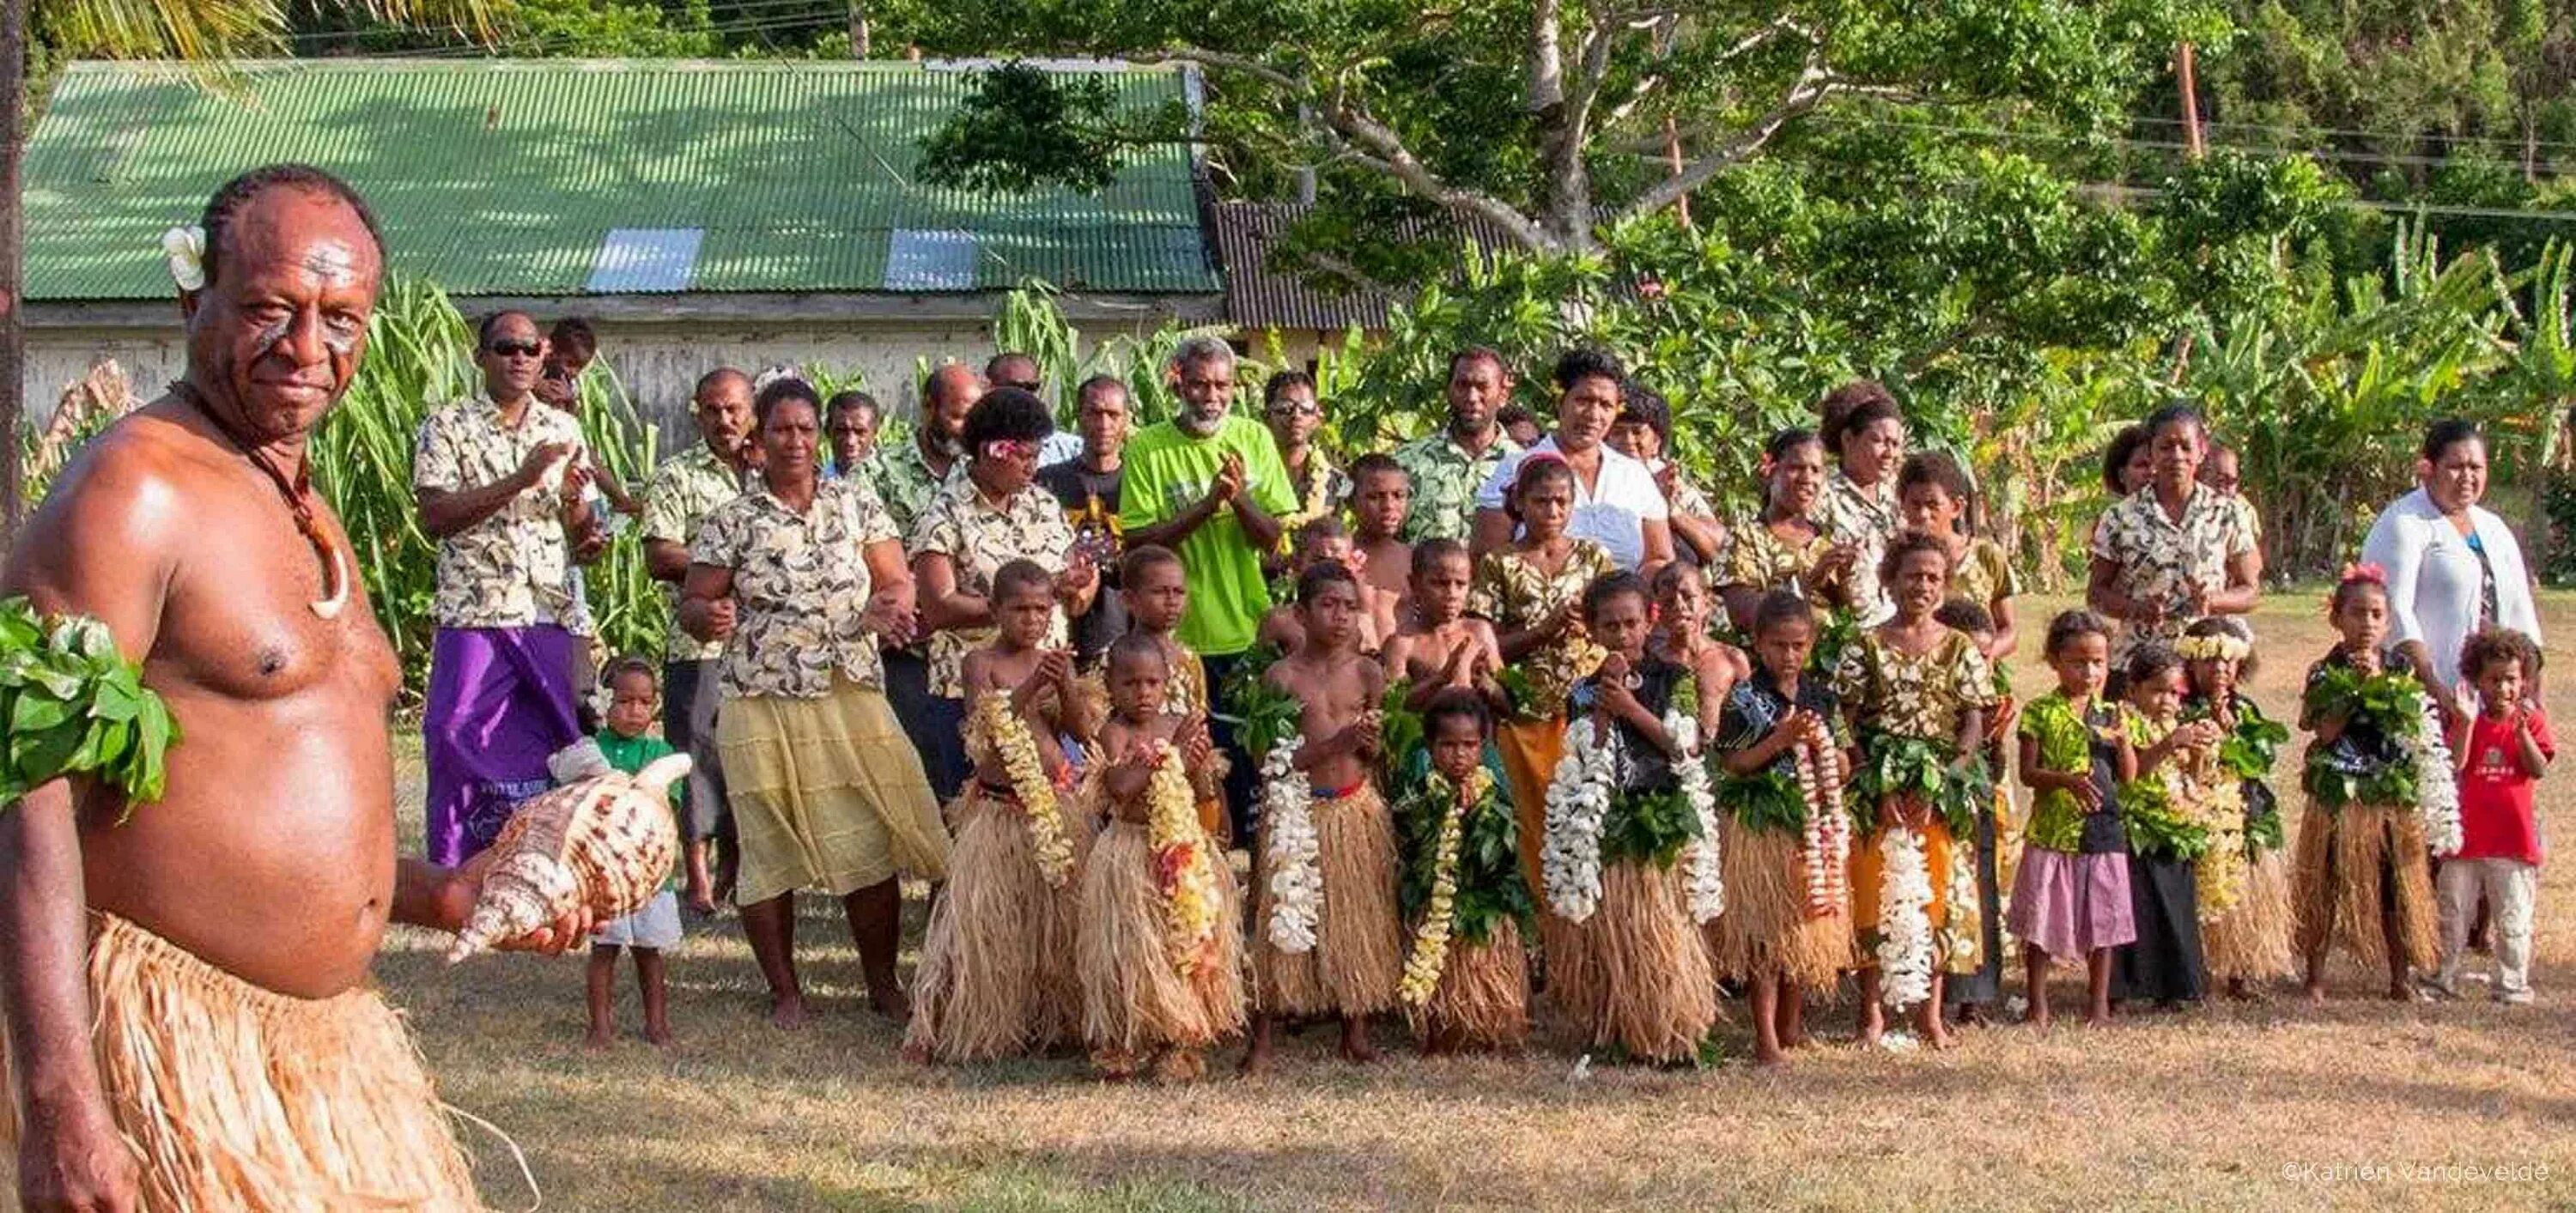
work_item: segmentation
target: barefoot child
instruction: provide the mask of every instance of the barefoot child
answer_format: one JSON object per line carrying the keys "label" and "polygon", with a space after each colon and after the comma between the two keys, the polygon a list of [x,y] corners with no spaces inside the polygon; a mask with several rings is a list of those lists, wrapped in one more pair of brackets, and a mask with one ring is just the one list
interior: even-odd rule
{"label": "barefoot child", "polygon": [[1397,909],[1397,861],[1390,813],[1370,778],[1381,744],[1380,702],[1385,678],[1376,662],[1356,652],[1361,589],[1345,565],[1328,559],[1304,570],[1297,590],[1304,644],[1272,664],[1263,678],[1301,703],[1299,735],[1274,747],[1263,762],[1253,950],[1257,1005],[1245,1070],[1260,1074],[1270,1062],[1272,1021],[1279,1017],[1335,1016],[1342,1021],[1342,1055],[1355,1063],[1374,1059],[1366,1028],[1367,1017],[1393,1008],[1404,963],[1402,928]]}
{"label": "barefoot child", "polygon": [[[1410,547],[1400,538],[1410,512],[1412,489],[1410,476],[1394,458],[1382,453],[1370,453],[1354,461],[1349,470],[1354,485],[1350,509],[1356,550],[1362,562],[1360,574],[1364,583],[1399,600],[1408,593],[1412,559]],[[1394,634],[1391,626],[1383,635]]]}
{"label": "barefoot child", "polygon": [[2240,688],[2253,672],[2255,657],[2245,625],[2232,617],[2210,616],[2188,626],[2180,643],[2189,686],[2184,716],[2214,720],[2223,732],[2218,756],[2225,777],[2235,779],[2241,814],[2241,861],[2225,865],[2233,870],[2232,886],[2203,901],[2203,943],[2210,976],[2223,979],[2230,998],[2250,997],[2249,983],[2291,976],[2298,966],[2292,950],[2293,925],[2281,815],[2269,779],[2289,730],[2266,716]]}
{"label": "barefoot child", "polygon": [[2103,1027],[2111,1017],[2109,994],[2115,949],[2135,941],[2126,837],[2116,797],[2117,789],[2135,776],[2135,756],[2116,708],[2103,699],[2109,671],[2110,624],[2091,610],[2065,610],[2049,622],[2043,655],[2055,675],[2055,690],[2024,707],[2017,727],[2020,776],[2034,796],[2010,912],[2012,932],[2023,940],[2029,1024],[2045,1029],[2052,1021],[2047,983],[2052,961],[2082,958],[2087,974],[2086,1024]]}
{"label": "barefoot child", "polygon": [[1719,917],[1723,877],[1711,783],[1698,748],[1697,683],[1691,671],[1647,653],[1650,613],[1648,585],[1633,573],[1615,572],[1592,583],[1583,599],[1586,626],[1608,651],[1597,672],[1575,686],[1565,754],[1547,791],[1546,890],[1551,907],[1570,927],[1563,946],[1550,944],[1548,986],[1589,1048],[1614,1047],[1633,1059],[1667,1065],[1694,1062],[1716,1018],[1715,981],[1703,926]]}
{"label": "barefoot child", "polygon": [[1983,714],[1994,698],[1988,664],[1970,637],[1941,624],[1934,615],[1946,596],[1950,552],[1939,539],[1909,531],[1890,542],[1878,573],[1896,612],[1842,652],[1832,686],[1855,725],[1861,755],[1851,786],[1868,826],[1856,841],[1852,864],[1854,917],[1861,949],[1862,1043],[1875,1046],[1883,1033],[1885,1009],[1919,1009],[1924,1042],[1941,1049],[1951,1042],[1940,1015],[1945,971],[1972,971],[1980,962],[1982,923],[1973,858],[1953,841],[1973,834],[1977,803],[1990,795],[1982,766]]}
{"label": "barefoot child", "polygon": [[2129,844],[2131,904],[2137,938],[2115,953],[2113,998],[2150,999],[2167,1011],[2204,998],[2207,982],[2199,925],[2197,865],[2209,846],[2208,808],[2215,747],[2222,735],[2214,720],[2181,721],[2185,679],[2180,655],[2166,642],[2145,638],[2133,647],[2124,670],[2127,684],[2126,724],[2135,758],[2135,776],[2118,791]]}
{"label": "barefoot child", "polygon": [[1454,539],[1430,539],[1412,549],[1408,620],[1382,650],[1381,657],[1388,680],[1409,680],[1408,705],[1418,711],[1449,689],[1464,689],[1486,697],[1490,705],[1501,707],[1502,692],[1492,677],[1502,664],[1493,626],[1485,619],[1464,615],[1470,592],[1472,562],[1466,545]]}
{"label": "barefoot child", "polygon": [[1405,857],[1400,897],[1409,926],[1407,960],[1398,994],[1428,1053],[1519,1050],[1527,1038],[1529,980],[1522,930],[1535,908],[1517,863],[1516,819],[1483,760],[1492,718],[1483,696],[1454,685],[1438,692],[1422,713],[1431,769],[1395,810]]}
{"label": "barefoot child", "polygon": [[[675,882],[667,877],[659,891],[643,908],[602,928],[594,939],[587,972],[588,1046],[605,1048],[614,1038],[613,999],[616,963],[621,950],[631,950],[644,1013],[646,1039],[657,1046],[671,1043],[663,952],[678,945],[683,934]],[[653,664],[632,656],[611,664],[602,682],[613,695],[597,743],[612,768],[632,774],[674,750],[663,740],[645,733],[659,717],[660,692]],[[688,787],[684,781],[670,788],[673,806],[686,822],[684,799]]]}
{"label": "barefoot child", "polygon": [[1211,781],[1205,724],[1165,710],[1170,667],[1167,651],[1152,635],[1138,630],[1112,643],[1104,658],[1111,714],[1100,730],[1101,758],[1086,776],[1084,793],[1108,818],[1082,869],[1078,941],[1075,948],[1083,1036],[1103,1077],[1125,1079],[1149,1067],[1160,1077],[1188,1080],[1205,1073],[1204,1049],[1241,1030],[1245,1017],[1239,889],[1217,843],[1201,826],[1194,808]]}
{"label": "barefoot child", "polygon": [[[1180,718],[1204,720],[1212,705],[1204,663],[1199,655],[1176,637],[1187,608],[1188,592],[1183,564],[1172,550],[1149,544],[1130,548],[1120,562],[1121,593],[1132,631],[1147,638],[1163,653],[1168,669],[1162,684],[1166,698],[1164,711]],[[1197,804],[1203,827],[1222,843],[1231,842],[1235,835],[1222,787],[1228,761],[1220,752],[1211,761],[1216,765],[1215,778]]]}
{"label": "barefoot child", "polygon": [[968,717],[965,739],[974,774],[946,814],[955,838],[948,883],[932,909],[915,983],[915,1005],[903,1052],[910,1061],[969,1062],[1043,1050],[1080,1039],[1081,1007],[1073,963],[1078,862],[1093,833],[1088,814],[1074,802],[1073,772],[1056,737],[1073,729],[1072,714],[1081,702],[1068,650],[1046,648],[1054,602],[1053,575],[1030,560],[1003,564],[990,582],[996,641],[965,656],[961,665]]}
{"label": "barefoot child", "polygon": [[2529,974],[2538,868],[2543,850],[2534,815],[2534,787],[2554,758],[2554,739],[2540,704],[2527,696],[2536,683],[2541,653],[2530,637],[2512,629],[2496,628],[2473,634],[2465,644],[2459,668],[2478,690],[2478,714],[2455,725],[2453,747],[2458,762],[2463,845],[2456,855],[2443,858],[2439,874],[2442,940],[2437,989],[2456,997],[2460,964],[2482,892],[2494,915],[2495,999],[2510,1005],[2532,1002]]}
{"label": "barefoot child", "polygon": [[2313,734],[2301,780],[2310,804],[2301,821],[2292,868],[2298,949],[2306,964],[2305,993],[2322,1001],[2326,953],[2338,943],[2367,966],[2387,966],[2389,999],[2408,1000],[2408,970],[2432,965],[2437,959],[2436,914],[2429,873],[2419,773],[2404,740],[2421,726],[2422,675],[2402,648],[2388,644],[2389,611],[2384,572],[2368,565],[2348,569],[2330,598],[2330,618],[2341,640],[2308,671],[2299,726]]}
{"label": "barefoot child", "polygon": [[1756,672],[1735,685],[1725,702],[1716,742],[1724,774],[1717,788],[1727,906],[1710,931],[1717,972],[1750,982],[1758,1064],[1775,1064],[1804,1043],[1802,1006],[1810,993],[1829,998],[1842,971],[1853,964],[1848,872],[1851,830],[1841,797],[1846,741],[1837,704],[1821,678],[1806,673],[1818,627],[1810,604],[1792,592],[1776,589],[1765,596],[1752,617]]}

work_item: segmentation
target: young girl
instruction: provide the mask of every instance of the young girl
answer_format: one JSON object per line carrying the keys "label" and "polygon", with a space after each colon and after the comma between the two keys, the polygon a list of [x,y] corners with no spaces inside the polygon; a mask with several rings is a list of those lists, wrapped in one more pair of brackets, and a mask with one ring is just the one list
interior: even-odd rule
{"label": "young girl", "polygon": [[1615,1046],[1631,1057],[1661,1064],[1693,1062],[1716,1019],[1716,986],[1701,925],[1717,918],[1721,852],[1713,849],[1715,804],[1697,748],[1697,683],[1692,671],[1649,654],[1650,605],[1647,585],[1633,573],[1615,572],[1592,583],[1582,600],[1586,624],[1608,651],[1596,673],[1577,683],[1570,701],[1579,718],[1570,726],[1565,754],[1548,789],[1544,868],[1548,902],[1570,927],[1562,947],[1549,950],[1549,988],[1591,1047]]}
{"label": "young girl", "polygon": [[1304,644],[1269,667],[1264,680],[1301,703],[1298,735],[1273,748],[1263,762],[1253,954],[1257,1004],[1245,1070],[1256,1075],[1268,1067],[1274,1017],[1336,1016],[1342,1023],[1342,1055],[1352,1063],[1374,1060],[1366,1029],[1367,1017],[1393,1008],[1404,963],[1392,821],[1371,776],[1382,745],[1380,706],[1385,679],[1376,662],[1356,652],[1360,588],[1344,564],[1324,560],[1304,570],[1298,588]]}
{"label": "young girl", "polygon": [[2120,805],[2129,840],[2131,904],[2137,937],[2115,955],[2114,998],[2151,1000],[2169,1010],[2205,997],[2206,979],[2199,925],[2196,865],[2210,843],[2206,818],[2214,748],[2222,734],[2213,720],[2180,721],[2185,679],[2180,656],[2163,641],[2145,640],[2133,648],[2125,669],[2128,685],[2125,721],[2135,758],[2133,778],[2120,788]]}
{"label": "young girl", "polygon": [[1826,477],[1825,448],[1813,431],[1791,428],[1773,435],[1764,452],[1765,504],[1754,524],[1734,529],[1716,566],[1714,577],[1734,631],[1750,636],[1756,607],[1768,592],[1784,588],[1815,603],[1845,604],[1852,549],[1838,548],[1814,519]]}
{"label": "young girl", "polygon": [[1497,707],[1503,695],[1493,676],[1501,667],[1499,643],[1488,620],[1465,615],[1474,568],[1466,546],[1457,540],[1434,538],[1413,548],[1409,587],[1410,619],[1380,653],[1388,680],[1409,680],[1408,706],[1418,711],[1449,689],[1466,689],[1483,695]]}
{"label": "young girl", "polygon": [[1758,1064],[1773,1065],[1804,1043],[1803,1006],[1807,994],[1830,997],[1841,971],[1853,964],[1848,875],[1851,823],[1842,805],[1843,751],[1848,745],[1837,704],[1823,679],[1806,674],[1817,629],[1811,605],[1790,590],[1766,593],[1752,620],[1757,669],[1727,695],[1715,741],[1723,773],[1717,790],[1727,906],[1710,931],[1717,972],[1750,982]]}
{"label": "young girl", "polygon": [[[674,881],[667,878],[653,899],[635,913],[605,925],[593,941],[587,975],[588,1047],[604,1048],[614,1040],[613,1001],[616,963],[621,950],[632,951],[644,1016],[646,1039],[656,1045],[668,1045],[674,1039],[668,1022],[665,952],[681,943],[682,927]],[[612,697],[597,743],[611,768],[632,774],[673,751],[665,741],[646,732],[659,715],[660,692],[653,664],[630,656],[611,665],[602,681]],[[682,809],[687,782],[670,787],[675,809]]]}
{"label": "young girl", "polygon": [[2089,610],[2069,610],[2050,621],[2043,653],[2056,678],[2056,689],[2023,708],[2018,728],[2020,776],[2034,796],[2010,913],[2012,933],[2023,939],[2029,1023],[2045,1029],[2051,1022],[2047,983],[2052,960],[2083,957],[2087,974],[2087,1025],[2102,1026],[2111,1018],[2109,992],[2114,950],[2135,940],[2126,840],[2116,796],[2118,788],[2136,776],[2135,756],[2117,712],[2103,697],[2109,669],[2110,624]]}
{"label": "young girl", "polygon": [[[1979,752],[1992,793],[1978,803],[1974,841],[1979,896],[1984,910],[1980,965],[1972,972],[1953,972],[1944,983],[1945,1011],[1954,1022],[1984,1025],[1989,1006],[2002,1000],[2004,965],[2012,944],[2004,919],[2010,910],[2010,873],[2017,868],[2020,831],[2013,826],[2005,751],[2017,715],[2008,677],[2000,665],[1989,665],[1996,699],[1985,714],[1985,737]],[[1984,607],[1954,593],[1934,614],[1939,623],[1967,635],[1982,653],[1993,648],[1994,624]]]}
{"label": "young girl", "polygon": [[1102,760],[1091,766],[1082,795],[1109,818],[1082,869],[1075,967],[1080,986],[1083,1035],[1095,1065],[1107,1078],[1124,1079],[1149,1066],[1160,1076],[1185,1080],[1204,1074],[1204,1049],[1242,1029],[1246,1013],[1238,888],[1218,844],[1201,826],[1193,802],[1213,793],[1205,722],[1166,711],[1170,665],[1166,649],[1149,633],[1131,632],[1111,645],[1104,659],[1111,713],[1100,734]]}
{"label": "young girl", "polygon": [[2460,964],[2481,894],[2494,909],[2495,999],[2511,1005],[2532,1002],[2529,970],[2538,869],[2543,851],[2534,815],[2534,787],[2554,758],[2554,739],[2539,703],[2524,696],[2535,684],[2542,654],[2531,638],[2513,629],[2493,628],[2470,636],[2458,667],[2478,690],[2478,713],[2453,727],[2462,816],[2462,846],[2457,854],[2444,858],[2438,876],[2441,898],[2441,956],[2436,988],[2456,996]]}
{"label": "young girl", "polygon": [[[1496,634],[1502,661],[1516,673],[1504,683],[1512,691],[1509,718],[1497,727],[1497,745],[1517,814],[1525,880],[1534,888],[1540,887],[1539,848],[1545,832],[1546,789],[1563,755],[1567,696],[1573,682],[1595,670],[1604,653],[1583,626],[1581,602],[1586,586],[1617,567],[1599,544],[1567,535],[1577,485],[1571,467],[1550,453],[1536,453],[1523,460],[1507,498],[1522,535],[1510,548],[1487,553],[1477,567],[1466,611],[1488,621]],[[1541,914],[1542,935],[1552,930],[1549,915]]]}
{"label": "young girl", "polygon": [[1855,806],[1864,826],[1852,860],[1853,914],[1862,949],[1863,1044],[1876,1045],[1884,1029],[1884,1009],[1919,1008],[1924,1040],[1937,1049],[1951,1043],[1941,1016],[1944,972],[1976,969],[1983,929],[1973,861],[1954,846],[1954,837],[1972,832],[1978,802],[1991,794],[1982,770],[1983,714],[1994,698],[1989,667],[1971,638],[1939,623],[1934,614],[1945,599],[1950,557],[1940,539],[1906,532],[1890,543],[1877,577],[1893,597],[1894,616],[1842,652],[1832,686],[1857,728],[1861,755],[1853,781]]}
{"label": "young girl", "polygon": [[1712,638],[1712,614],[1718,606],[1704,574],[1696,564],[1674,560],[1658,568],[1652,583],[1656,606],[1648,650],[1660,658],[1693,671],[1702,689],[1703,736],[1714,733],[1718,713],[1733,685],[1751,673],[1751,663],[1743,651]]}
{"label": "young girl", "polygon": [[1990,624],[1990,633],[1980,644],[1989,661],[2001,661],[2017,649],[2018,639],[2012,596],[2020,591],[2009,560],[1993,540],[1968,536],[1964,528],[1965,513],[1971,503],[1971,483],[1955,457],[1944,451],[1927,451],[1907,458],[1898,477],[1898,498],[1906,526],[1941,540],[1946,546],[1954,571],[1949,590],[1952,599],[1963,599],[1982,608]]}
{"label": "young girl", "polygon": [[1468,1050],[1518,1052],[1528,1034],[1528,975],[1522,928],[1535,909],[1517,862],[1516,822],[1482,756],[1490,734],[1491,714],[1482,696],[1454,685],[1439,692],[1422,713],[1431,768],[1395,811],[1405,850],[1400,897],[1411,934],[1399,996],[1430,1054]]}
{"label": "young girl", "polygon": [[[2401,648],[2388,643],[2389,612],[2384,573],[2374,565],[2348,568],[2330,598],[2330,618],[2341,640],[2308,671],[2299,726],[2313,734],[2301,780],[2310,802],[2300,824],[2293,870],[2298,949],[2306,964],[2305,992],[2311,1000],[2322,1001],[2324,967],[2329,949],[2339,943],[2366,965],[2388,967],[2388,999],[2409,1000],[2408,970],[2436,962],[2436,925],[2417,765],[2404,740],[2419,728],[2423,675]],[[2372,702],[2396,704],[2392,711],[2373,707]]]}
{"label": "young girl", "polygon": [[[1129,616],[1131,629],[1154,643],[1164,655],[1169,671],[1164,681],[1165,711],[1180,718],[1204,720],[1211,708],[1206,669],[1200,657],[1176,636],[1187,608],[1188,592],[1183,564],[1172,550],[1151,544],[1131,547],[1120,561],[1121,594]],[[1222,788],[1229,762],[1220,752],[1211,758],[1217,769],[1198,805],[1203,827],[1223,844],[1236,837]]]}
{"label": "young girl", "polygon": [[991,646],[967,653],[961,667],[968,717],[964,744],[974,773],[947,814],[955,839],[948,885],[933,906],[916,977],[915,1006],[903,1049],[908,1060],[956,1064],[1042,1050],[1080,1039],[1082,1013],[1074,962],[1078,862],[1095,832],[1088,810],[1075,804],[1073,772],[1056,737],[1081,730],[1073,717],[1082,703],[1068,650],[1045,648],[1054,613],[1053,576],[1034,562],[1014,559],[997,570],[990,585],[997,637]]}
{"label": "young girl", "polygon": [[2249,998],[2251,982],[2290,976],[2297,970],[2292,948],[2293,926],[2282,820],[2269,780],[2281,746],[2289,737],[2287,728],[2265,716],[2253,700],[2239,689],[2254,671],[2255,658],[2245,624],[2231,617],[2211,616],[2189,625],[2180,645],[2188,679],[2185,718],[2214,720],[2223,732],[2218,757],[2223,777],[2234,779],[2242,808],[2239,858],[2215,857],[2226,878],[2209,888],[2201,906],[2203,943],[2210,976],[2224,979],[2230,998]]}

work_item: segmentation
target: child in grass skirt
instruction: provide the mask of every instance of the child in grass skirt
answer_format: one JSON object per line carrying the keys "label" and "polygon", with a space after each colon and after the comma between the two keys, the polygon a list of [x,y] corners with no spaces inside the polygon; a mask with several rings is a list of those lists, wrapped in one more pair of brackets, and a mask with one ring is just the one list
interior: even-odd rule
{"label": "child in grass skirt", "polygon": [[1853,963],[1848,878],[1851,821],[1840,800],[1846,738],[1837,704],[1822,680],[1805,672],[1818,629],[1812,606],[1792,591],[1778,590],[1765,595],[1752,616],[1756,671],[1728,694],[1714,742],[1723,776],[1717,790],[1727,906],[1709,932],[1717,972],[1749,982],[1755,1020],[1757,1064],[1775,1064],[1803,1043],[1803,1004],[1808,995],[1830,997],[1841,971]]}
{"label": "child in grass skirt", "polygon": [[913,1060],[952,1063],[986,1060],[1075,1042],[1081,1035],[1081,1010],[1074,967],[1078,864],[1095,831],[1090,810],[1074,796],[1073,773],[1057,737],[1076,728],[1082,700],[1069,651],[1044,648],[1055,607],[1054,577],[1035,562],[1014,559],[997,570],[991,586],[996,642],[966,655],[961,668],[968,708],[965,744],[975,770],[947,814],[955,841],[946,888],[933,907],[920,962],[904,1053]]}
{"label": "child in grass skirt", "polygon": [[2342,639],[2309,672],[2302,700],[2300,727],[2313,733],[2301,780],[2310,802],[2301,822],[2292,869],[2298,950],[2306,962],[2305,992],[2321,1001],[2326,953],[2338,944],[2367,966],[2387,965],[2389,999],[2411,999],[2408,971],[2436,963],[2438,941],[2418,765],[2408,743],[2423,730],[2423,675],[2403,648],[2388,644],[2389,608],[2384,573],[2373,565],[2347,568],[2330,601],[2330,618]]}
{"label": "child in grass skirt", "polygon": [[1427,1052],[1518,1051],[1527,1039],[1529,976],[1522,931],[1535,909],[1518,864],[1517,825],[1508,800],[1482,758],[1491,728],[1491,713],[1477,692],[1455,686],[1436,695],[1422,715],[1430,768],[1394,811],[1405,855],[1400,897],[1410,929],[1406,967],[1399,994]]}
{"label": "child in grass skirt", "polygon": [[1919,1008],[1923,1039],[1937,1049],[1951,1042],[1940,1012],[1946,972],[1973,972],[1981,962],[1983,926],[1973,853],[1959,838],[1972,838],[1978,804],[1992,794],[1982,765],[1983,715],[1994,697],[1989,667],[1971,637],[1940,624],[1934,614],[1945,599],[1950,554],[1941,540],[1912,531],[1891,542],[1881,562],[1880,579],[1893,596],[1896,615],[1843,650],[1832,687],[1857,727],[1860,755],[1850,798],[1859,824],[1852,860],[1853,914],[1862,952],[1863,1044],[1877,1044],[1888,1009]]}
{"label": "child in grass skirt", "polygon": [[1255,893],[1253,959],[1257,1002],[1246,1069],[1257,1074],[1267,1066],[1275,1017],[1332,1016],[1342,1023],[1342,1053],[1353,1062],[1373,1060],[1366,1018],[1394,1008],[1405,957],[1397,897],[1397,857],[1391,817],[1371,777],[1383,743],[1380,708],[1385,688],[1381,666],[1355,649],[1362,606],[1356,580],[1344,564],[1322,561],[1303,571],[1297,585],[1304,644],[1275,662],[1263,677],[1300,703],[1299,734],[1272,749],[1263,762]]}
{"label": "child in grass skirt", "polygon": [[1585,623],[1608,651],[1598,672],[1575,685],[1566,753],[1547,792],[1547,831],[1542,865],[1549,902],[1568,926],[1561,949],[1551,941],[1549,994],[1591,1047],[1615,1046],[1632,1058],[1663,1064],[1695,1062],[1717,1015],[1715,981],[1702,926],[1717,918],[1723,898],[1713,795],[1697,750],[1699,703],[1696,679],[1688,669],[1655,658],[1645,650],[1651,616],[1647,584],[1622,571],[1598,579],[1584,595]]}
{"label": "child in grass skirt", "polygon": [[2285,726],[2266,717],[2252,699],[2238,689],[2254,670],[2255,658],[2246,626],[2233,618],[2212,616],[2189,625],[2180,644],[2189,682],[2184,717],[2214,719],[2225,732],[2217,759],[2236,784],[2242,811],[2240,862],[2220,864],[2224,874],[2201,906],[2204,951],[2210,977],[2224,980],[2230,998],[2249,997],[2249,983],[2294,975],[2298,966],[2292,946],[2294,930],[2282,818],[2269,779],[2289,732]]}
{"label": "child in grass skirt", "polygon": [[1100,755],[1087,774],[1082,796],[1108,818],[1082,869],[1075,964],[1083,1035],[1096,1067],[1108,1078],[1127,1078],[1149,1067],[1162,1078],[1189,1079],[1204,1074],[1204,1049],[1242,1030],[1246,1014],[1239,891],[1218,844],[1197,819],[1196,802],[1206,791],[1211,751],[1203,721],[1163,711],[1171,669],[1166,651],[1151,635],[1132,633],[1111,645],[1104,664],[1112,715],[1101,729]]}

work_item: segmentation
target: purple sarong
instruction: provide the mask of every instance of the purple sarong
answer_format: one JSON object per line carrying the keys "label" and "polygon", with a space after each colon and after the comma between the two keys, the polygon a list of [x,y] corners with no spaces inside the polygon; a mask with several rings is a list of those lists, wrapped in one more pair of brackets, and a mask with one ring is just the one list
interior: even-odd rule
{"label": "purple sarong", "polygon": [[519,802],[550,787],[546,758],[580,738],[571,670],[576,638],[559,626],[543,625],[520,628],[440,629],[435,636],[424,724],[428,792],[426,815],[428,860],[444,866],[458,865],[491,844]]}

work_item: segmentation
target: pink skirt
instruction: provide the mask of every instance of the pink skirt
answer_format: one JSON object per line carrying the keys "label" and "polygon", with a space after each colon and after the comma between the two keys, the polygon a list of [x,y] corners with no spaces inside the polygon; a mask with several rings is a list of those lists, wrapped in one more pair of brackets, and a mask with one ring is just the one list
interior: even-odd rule
{"label": "pink skirt", "polygon": [[2129,857],[2123,853],[2075,854],[2033,846],[2024,850],[2008,918],[2011,934],[2036,946],[2051,958],[2081,959],[2094,949],[2127,945],[2137,938],[2130,891]]}

